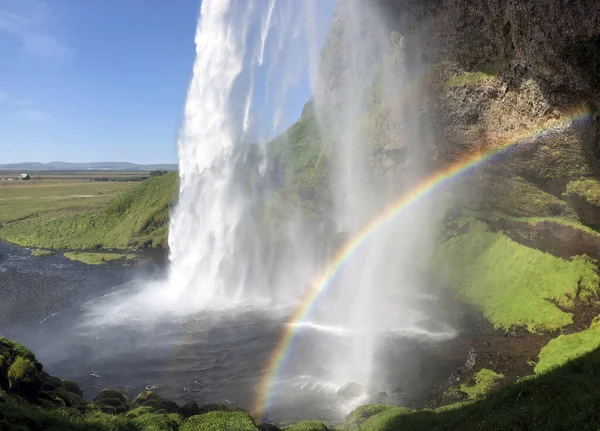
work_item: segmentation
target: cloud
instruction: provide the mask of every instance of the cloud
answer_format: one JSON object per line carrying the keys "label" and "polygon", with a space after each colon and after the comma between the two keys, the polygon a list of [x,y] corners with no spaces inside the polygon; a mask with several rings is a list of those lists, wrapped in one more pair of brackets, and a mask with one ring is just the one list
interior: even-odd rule
{"label": "cloud", "polygon": [[35,122],[44,122],[48,120],[50,116],[47,112],[40,109],[33,108],[29,108],[18,111],[18,114],[23,118]]}
{"label": "cloud", "polygon": [[12,3],[13,2],[0,3],[0,32],[10,36],[17,40],[24,52],[30,55],[39,57],[64,58],[71,56],[74,52],[72,48],[60,41],[58,37],[52,34],[51,27],[52,20],[44,0],[24,0]]}

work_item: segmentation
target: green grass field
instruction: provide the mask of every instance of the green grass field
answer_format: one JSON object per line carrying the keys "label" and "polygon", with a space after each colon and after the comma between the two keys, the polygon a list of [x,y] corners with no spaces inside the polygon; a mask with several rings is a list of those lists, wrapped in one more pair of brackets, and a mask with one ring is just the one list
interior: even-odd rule
{"label": "green grass field", "polygon": [[4,210],[0,210],[0,239],[22,246],[56,249],[93,250],[103,248],[114,248],[118,249],[167,246],[169,209],[176,201],[178,177],[176,172],[137,182],[85,182],[71,180],[59,181],[12,181],[3,186],[10,192],[0,196],[7,198]]}
{"label": "green grass field", "polygon": [[137,183],[133,182],[94,182],[82,179],[62,179],[56,180],[6,181],[0,181],[0,224],[28,217],[38,213],[60,210],[76,212],[86,209],[100,208],[120,192],[125,191]]}

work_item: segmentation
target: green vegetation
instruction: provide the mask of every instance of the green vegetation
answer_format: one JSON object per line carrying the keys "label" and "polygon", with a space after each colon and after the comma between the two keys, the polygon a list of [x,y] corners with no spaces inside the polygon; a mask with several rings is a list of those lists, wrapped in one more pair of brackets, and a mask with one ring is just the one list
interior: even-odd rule
{"label": "green vegetation", "polygon": [[132,253],[123,254],[117,253],[110,253],[88,252],[67,252],[63,255],[71,260],[78,261],[91,265],[99,265],[107,263],[118,260],[130,261],[136,259],[136,255]]}
{"label": "green vegetation", "polygon": [[[434,254],[435,277],[443,284],[451,286],[464,301],[481,309],[486,317],[495,327],[509,330],[522,326],[533,332],[544,330],[555,330],[572,323],[572,315],[556,307],[551,301],[566,307],[572,306],[574,298],[578,296],[585,300],[598,292],[599,284],[596,264],[590,259],[581,256],[568,261],[514,242],[502,233],[492,233],[486,224],[469,217],[462,217],[456,221],[455,229],[447,229]],[[458,235],[458,230],[466,232]]]}
{"label": "green vegetation", "polygon": [[194,431],[198,430],[209,431],[236,430],[253,431],[259,431],[259,429],[254,421],[247,413],[241,412],[225,412],[215,411],[201,415],[193,416],[186,421],[181,428],[181,431]]}
{"label": "green vegetation", "polygon": [[402,407],[396,407],[380,404],[372,404],[358,407],[349,414],[346,419],[346,423],[341,426],[340,431],[356,431],[363,429],[362,424],[370,418],[381,413],[389,410],[393,410],[395,411],[394,415],[402,411],[406,414],[410,413],[412,410]]}
{"label": "green vegetation", "polygon": [[586,178],[581,179],[572,181],[567,184],[566,189],[566,195],[574,195],[578,196],[585,201],[591,205],[600,206],[600,184],[597,180]]}
{"label": "green vegetation", "polygon": [[5,225],[12,221],[33,217],[37,214],[61,210],[75,212],[100,208],[114,196],[132,187],[133,183],[98,183],[81,180],[33,180],[31,181],[0,181],[0,225]]}
{"label": "green vegetation", "polygon": [[143,181],[110,199],[104,208],[84,211],[76,208],[59,209],[42,213],[35,217],[4,225],[0,230],[0,239],[24,246],[32,246],[56,249],[87,249],[110,248],[124,249],[131,247],[161,247],[167,244],[169,209],[174,203],[177,196],[177,173],[170,173]]}
{"label": "green vegetation", "polygon": [[600,347],[600,318],[596,317],[588,329],[584,331],[567,335],[563,334],[549,341],[547,345],[543,347],[539,355],[539,360],[535,367],[535,373],[543,373],[563,365],[569,361],[595,350]]}
{"label": "green vegetation", "polygon": [[487,174],[481,178],[470,178],[464,182],[464,187],[459,190],[456,199],[464,206],[480,211],[489,212],[500,212],[504,215],[519,217],[558,217],[562,220],[572,220],[576,225],[577,221],[577,214],[567,203],[542,190],[537,186],[518,176],[505,177],[499,175]]}
{"label": "green vegetation", "polygon": [[[81,390],[76,383],[59,379],[46,374],[31,352],[19,344],[0,338],[0,429],[13,431],[28,429],[47,430],[175,431],[220,431],[224,429],[232,431],[276,431],[281,429],[289,431],[325,431],[332,428],[319,421],[306,421],[283,428],[273,424],[258,424],[246,412],[216,405],[207,407],[195,405],[194,413],[187,415],[184,408],[149,391],[144,392],[133,401],[125,390],[104,389],[91,404],[80,398]],[[461,390],[474,400],[432,410],[427,409],[414,411],[406,408],[381,405],[361,406],[348,415],[347,422],[337,428],[343,431],[374,430],[379,431],[437,429],[442,430],[484,429],[488,430],[525,429],[561,430],[566,429],[598,429],[600,422],[600,387],[596,383],[600,378],[600,347],[560,366],[549,368],[536,376],[482,397],[501,376],[489,370],[482,370],[477,374],[474,385],[461,385]],[[596,321],[592,326],[597,331],[598,325]],[[574,339],[572,347],[578,344]]]}
{"label": "green vegetation", "polygon": [[45,257],[50,256],[54,254],[52,251],[48,250],[32,250],[31,252],[31,256],[36,257]]}
{"label": "green vegetation", "polygon": [[405,410],[389,409],[370,418],[362,424],[360,429],[381,431],[410,430],[454,430],[477,429],[491,430],[536,429],[550,430],[581,429],[598,429],[600,422],[600,389],[596,383],[600,375],[600,350],[597,350],[562,367],[539,376],[505,388],[478,401],[434,410],[423,410],[408,414]]}
{"label": "green vegetation", "polygon": [[286,431],[327,431],[329,430],[328,426],[324,423],[320,421],[304,421],[287,427],[285,427],[281,430]]}
{"label": "green vegetation", "polygon": [[447,80],[446,85],[447,88],[452,88],[466,86],[473,86],[490,80],[494,78],[494,75],[480,71],[476,71],[472,72],[465,72],[461,74],[452,76]]}
{"label": "green vegetation", "polygon": [[482,369],[477,372],[472,380],[462,384],[458,387],[452,387],[447,393],[448,397],[461,399],[466,397],[469,400],[476,400],[483,397],[485,395],[491,390],[498,381],[504,378],[504,374],[500,374],[488,369]]}

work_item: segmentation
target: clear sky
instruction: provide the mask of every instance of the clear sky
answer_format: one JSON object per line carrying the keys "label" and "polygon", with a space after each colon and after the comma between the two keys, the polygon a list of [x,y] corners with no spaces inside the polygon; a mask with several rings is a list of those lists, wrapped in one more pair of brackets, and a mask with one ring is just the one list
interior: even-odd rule
{"label": "clear sky", "polygon": [[[93,161],[127,161],[141,163],[172,163],[177,161],[176,142],[195,55],[194,37],[201,0],[0,0],[0,163],[35,161],[45,162],[54,161],[88,162]],[[298,101],[306,101],[310,95],[306,84],[297,94]]]}

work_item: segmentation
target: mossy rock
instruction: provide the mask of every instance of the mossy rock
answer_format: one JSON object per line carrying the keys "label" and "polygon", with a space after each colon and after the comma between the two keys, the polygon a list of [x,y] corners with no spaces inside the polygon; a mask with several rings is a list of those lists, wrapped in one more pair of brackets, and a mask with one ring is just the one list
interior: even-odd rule
{"label": "mossy rock", "polygon": [[67,391],[77,395],[82,398],[83,398],[83,392],[80,387],[77,383],[71,380],[62,380],[62,384]]}
{"label": "mossy rock", "polygon": [[129,411],[125,414],[125,417],[129,419],[134,419],[141,416],[146,414],[155,413],[154,409],[148,406],[141,406],[143,407],[138,407],[133,409]]}
{"label": "mossy rock", "polygon": [[[20,343],[9,340],[3,337],[0,337],[0,354],[4,353],[3,352],[3,347],[13,351],[15,357],[22,357],[36,363],[36,359],[34,354],[28,349]],[[41,372],[41,364],[38,363],[37,366]]]}
{"label": "mossy rock", "polygon": [[346,418],[346,423],[342,429],[343,430],[350,429],[351,426],[355,426],[361,424],[369,418],[375,415],[392,408],[392,406],[381,404],[370,404],[358,407],[349,414]]}
{"label": "mossy rock", "polygon": [[187,418],[196,415],[202,414],[202,410],[201,412],[199,405],[194,401],[190,401],[184,405],[180,407],[180,412],[182,416]]}
{"label": "mossy rock", "polygon": [[133,419],[133,425],[137,426],[140,430],[149,431],[176,431],[180,429],[180,425],[184,422],[180,415],[172,414],[159,414],[151,413],[149,414],[145,414]]}
{"label": "mossy rock", "polygon": [[7,377],[8,377],[10,391],[18,394],[27,399],[32,400],[36,398],[42,384],[42,380],[40,372],[33,362],[25,357],[19,355],[8,369]]}
{"label": "mossy rock", "polygon": [[130,407],[129,402],[130,404],[131,397],[127,391],[116,389],[103,389],[94,400],[95,405],[100,405],[112,407],[118,413],[122,413],[127,411]]}
{"label": "mossy rock", "polygon": [[98,403],[89,403],[85,405],[80,407],[80,410],[87,412],[100,412],[110,414],[116,414],[117,410],[113,407],[112,406]]}
{"label": "mossy rock", "polygon": [[67,407],[76,407],[87,404],[86,403],[81,396],[68,391],[63,388],[59,388],[49,391],[42,391],[40,394],[40,399],[43,399],[58,403],[59,405],[63,404]]}
{"label": "mossy rock", "polygon": [[159,410],[164,410],[169,413],[179,413],[180,409],[178,405],[174,402],[163,398],[151,391],[145,391],[141,393],[134,399],[133,404],[135,406],[146,406],[151,407],[158,411]]}
{"label": "mossy rock", "polygon": [[238,431],[260,431],[257,425],[251,417],[247,413],[241,412],[233,412],[213,411],[200,415],[192,416],[180,426],[180,431],[221,431],[225,430]]}
{"label": "mossy rock", "polygon": [[105,398],[118,399],[123,403],[127,403],[131,402],[131,396],[127,391],[118,389],[107,389],[102,390],[94,399],[95,404]]}
{"label": "mossy rock", "polygon": [[561,217],[573,221],[578,220],[578,216],[574,209],[566,202],[546,192],[536,185],[520,177],[512,175],[508,177],[489,173],[478,177],[472,176],[465,179],[457,189],[456,200],[458,205],[478,211],[491,212],[497,212],[516,217]]}
{"label": "mossy rock", "polygon": [[304,421],[293,425],[283,428],[284,431],[329,431],[330,428],[324,423],[320,421]]}
{"label": "mossy rock", "polygon": [[235,406],[229,404],[217,403],[211,403],[209,404],[203,404],[199,406],[200,414],[216,411],[227,412],[245,412],[245,410]]}
{"label": "mossy rock", "polygon": [[51,391],[64,388],[63,383],[63,381],[59,378],[52,376],[48,375],[47,373],[43,372],[42,375],[42,383],[41,390],[44,391]]}

